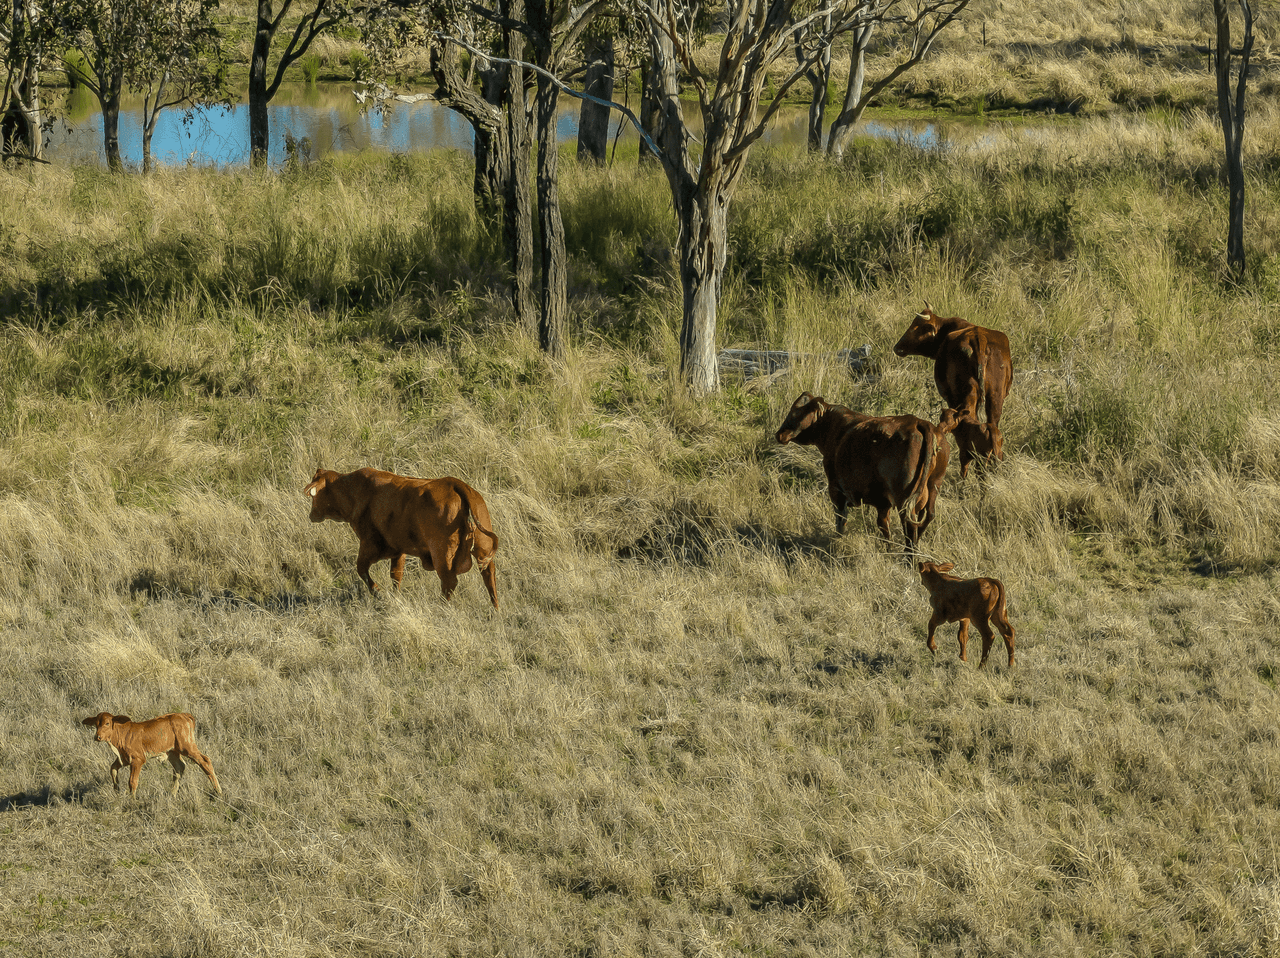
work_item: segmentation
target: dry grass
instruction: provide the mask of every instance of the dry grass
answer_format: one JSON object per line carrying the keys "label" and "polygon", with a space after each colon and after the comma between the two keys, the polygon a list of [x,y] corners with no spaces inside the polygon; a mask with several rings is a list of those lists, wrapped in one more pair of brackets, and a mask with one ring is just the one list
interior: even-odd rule
{"label": "dry grass", "polygon": [[[1280,423],[1273,411],[1279,204],[1269,150],[1276,119],[1260,110],[1249,152],[1251,289],[1223,288],[1211,123],[1108,119],[941,152],[861,145],[842,169],[761,152],[736,207],[723,340],[813,353],[790,379],[730,384],[715,399],[694,403],[673,386],[675,291],[646,256],[672,237],[660,173],[566,169],[563,185],[575,258],[575,349],[557,365],[508,322],[489,238],[470,212],[467,169],[447,158],[354,159],[269,178],[186,170],[144,179],[51,170],[0,178],[0,283],[9,318],[0,340],[0,622],[6,642],[0,709],[0,951],[22,955],[670,955],[711,954],[1273,955],[1280,952],[1280,704],[1275,673],[1280,509]],[[1010,332],[1019,368],[1005,416],[1008,460],[990,477],[946,484],[927,553],[1006,582],[1019,645],[1017,670],[959,664],[951,632],[926,653],[927,598],[907,561],[876,543],[868,516],[837,538],[813,450],[777,447],[771,433],[801,388],[874,411],[937,412],[928,366],[887,351],[921,300]],[[310,525],[300,491],[317,464],[464,476],[487,496],[499,536],[500,615],[469,574],[450,605],[415,563],[400,594],[368,599],[354,574],[355,539],[345,527]],[[170,800],[164,768],[147,765],[136,801],[110,791],[106,756],[78,720],[105,708],[139,717],[190,710],[226,793],[216,800],[197,774]],[[855,380],[822,354],[867,341],[881,360],[876,377]]]}

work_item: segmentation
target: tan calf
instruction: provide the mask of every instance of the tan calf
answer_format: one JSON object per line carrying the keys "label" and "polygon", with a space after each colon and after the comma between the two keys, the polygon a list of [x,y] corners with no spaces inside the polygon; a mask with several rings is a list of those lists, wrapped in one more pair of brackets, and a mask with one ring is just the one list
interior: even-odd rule
{"label": "tan calf", "polygon": [[130,767],[129,785],[131,794],[136,794],[141,769],[148,758],[166,755],[173,769],[173,779],[170,794],[176,793],[184,771],[183,756],[195,761],[209,777],[216,792],[221,794],[221,788],[211,763],[196,747],[194,718],[188,713],[172,713],[142,722],[132,722],[128,716],[113,715],[109,712],[102,713],[82,720],[82,724],[96,729],[95,740],[108,743],[116,756],[110,771],[115,789],[119,790],[118,771],[126,765]]}
{"label": "tan calf", "polygon": [[985,667],[994,638],[990,622],[994,622],[1001,633],[1008,651],[1008,666],[1014,667],[1015,632],[1007,617],[1006,592],[1001,580],[988,578],[962,579],[947,573],[955,567],[952,563],[920,562],[918,566],[923,584],[928,592],[933,611],[928,626],[928,649],[936,654],[935,631],[940,624],[959,621],[958,638],[961,661],[967,661],[966,652],[969,621],[973,621],[982,636],[983,646],[979,668]]}

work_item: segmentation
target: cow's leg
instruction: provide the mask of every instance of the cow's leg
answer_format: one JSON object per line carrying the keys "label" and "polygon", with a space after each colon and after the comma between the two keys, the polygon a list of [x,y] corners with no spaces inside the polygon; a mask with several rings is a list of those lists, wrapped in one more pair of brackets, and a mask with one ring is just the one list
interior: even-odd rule
{"label": "cow's leg", "polygon": [[219,782],[209,759],[193,747],[184,751],[185,755],[196,762],[206,774],[209,778],[215,790],[218,794],[222,793]]}
{"label": "cow's leg", "polygon": [[390,574],[394,584],[394,587],[398,590],[400,586],[404,571],[406,557],[404,553],[399,553],[391,557],[391,561]]}
{"label": "cow's leg", "polygon": [[998,612],[994,620],[1003,637],[1008,653],[1008,663],[1009,667],[1014,667],[1015,633],[1013,628],[1006,616],[1000,616]]}
{"label": "cow's leg", "polygon": [[121,756],[118,753],[111,767],[111,776],[115,790],[120,791],[119,772],[126,764]]}
{"label": "cow's leg", "polygon": [[982,653],[978,668],[980,669],[985,668],[990,650],[994,640],[994,633],[987,618],[976,618],[975,622],[982,638]]}
{"label": "cow's leg", "polygon": [[498,607],[498,600],[496,594],[496,565],[491,557],[487,562],[483,562],[481,568],[481,575],[494,607],[496,610]]}
{"label": "cow's leg", "polygon": [[961,661],[967,661],[967,653],[966,655],[968,632],[969,620],[966,618],[960,620],[957,636],[959,647],[959,657]]}
{"label": "cow's leg", "polygon": [[145,762],[145,758],[136,755],[131,757],[130,768],[129,788],[132,795],[136,795],[141,769]]}
{"label": "cow's leg", "polygon": [[936,655],[937,647],[935,638],[935,634],[937,627],[945,623],[945,618],[936,611],[931,617],[928,624],[928,631],[927,646],[931,653]]}
{"label": "cow's leg", "polygon": [[881,535],[886,545],[892,547],[890,508],[887,506],[877,506],[877,525]]}
{"label": "cow's leg", "polygon": [[834,508],[836,519],[836,528],[837,534],[843,534],[846,527],[849,508],[849,500],[838,483],[829,480],[828,492]]}
{"label": "cow's leg", "polygon": [[372,564],[382,558],[381,550],[373,542],[361,542],[357,560],[357,571],[360,578],[367,586],[371,593],[377,593],[379,586],[371,577],[369,570]]}
{"label": "cow's leg", "polygon": [[450,599],[456,587],[458,578],[453,569],[452,557],[448,555],[446,547],[442,545],[431,550],[432,563],[440,580],[442,593],[446,599]]}
{"label": "cow's leg", "polygon": [[185,768],[179,749],[176,747],[167,753],[167,757],[173,770],[173,778],[170,790],[170,795],[176,794],[180,784]]}

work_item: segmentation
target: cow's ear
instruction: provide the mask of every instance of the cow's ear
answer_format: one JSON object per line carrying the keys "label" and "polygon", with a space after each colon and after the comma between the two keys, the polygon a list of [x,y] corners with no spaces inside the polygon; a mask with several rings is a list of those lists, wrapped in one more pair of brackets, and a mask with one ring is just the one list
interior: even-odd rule
{"label": "cow's ear", "polygon": [[950,572],[955,568],[954,563],[948,562],[935,567],[936,571],[941,572]]}
{"label": "cow's ear", "polygon": [[130,717],[125,715],[113,715],[113,723],[117,724],[130,723],[131,721]]}
{"label": "cow's ear", "polygon": [[922,573],[926,571],[926,567],[929,563],[923,561],[917,562],[918,571]]}
{"label": "cow's ear", "polygon": [[96,727],[98,720],[98,716],[92,716],[82,720],[82,724],[86,726],[92,727]]}

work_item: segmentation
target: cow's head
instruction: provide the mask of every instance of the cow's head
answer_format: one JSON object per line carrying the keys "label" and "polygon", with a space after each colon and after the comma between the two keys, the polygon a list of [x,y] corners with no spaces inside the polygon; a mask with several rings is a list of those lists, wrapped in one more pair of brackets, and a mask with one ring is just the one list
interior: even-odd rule
{"label": "cow's head", "polygon": [[968,413],[961,413],[952,408],[946,408],[942,410],[937,426],[944,435],[955,430],[961,421],[964,415],[968,415]]}
{"label": "cow's head", "polygon": [[949,572],[954,569],[954,563],[936,563],[928,561],[922,561],[918,563],[918,567],[922,580],[927,583],[929,576]]}
{"label": "cow's head", "polygon": [[311,507],[310,518],[314,524],[331,518],[343,521],[336,507],[333,494],[330,488],[331,483],[338,478],[338,474],[330,470],[318,468],[310,483],[305,488],[303,493],[311,499]]}
{"label": "cow's head", "polygon": [[901,357],[911,355],[934,356],[938,345],[938,336],[942,321],[926,300],[923,310],[915,316],[905,332],[893,348],[894,353]]}
{"label": "cow's head", "polygon": [[786,418],[776,434],[777,441],[782,445],[794,440],[804,442],[798,438],[816,423],[827,410],[828,405],[822,397],[815,397],[805,391],[794,402]]}
{"label": "cow's head", "polygon": [[102,712],[97,715],[83,719],[81,724],[96,729],[95,741],[109,741],[110,735],[114,725],[128,723],[132,720],[127,716],[114,716],[109,712]]}

